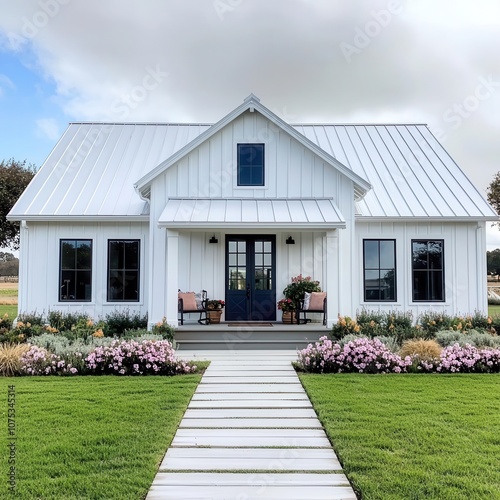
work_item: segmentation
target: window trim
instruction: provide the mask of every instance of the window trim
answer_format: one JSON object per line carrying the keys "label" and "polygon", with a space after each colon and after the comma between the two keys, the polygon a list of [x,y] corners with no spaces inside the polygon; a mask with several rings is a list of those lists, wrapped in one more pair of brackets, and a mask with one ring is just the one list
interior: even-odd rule
{"label": "window trim", "polygon": [[[107,238],[107,261],[106,286],[106,303],[130,303],[135,304],[140,303],[141,293],[141,239],[137,238],[124,239],[122,238]],[[138,245],[138,254],[137,259],[138,263],[137,274],[137,284],[138,286],[137,299],[110,299],[110,271],[111,273],[110,264],[110,242],[136,242]],[[119,271],[124,272],[127,270],[124,268]]]}
{"label": "window trim", "polygon": [[[92,303],[93,299],[93,291],[94,285],[93,281],[94,263],[94,257],[93,238],[59,238],[59,259],[58,300],[59,303]],[[62,265],[62,248],[63,242],[67,241],[80,242],[89,242],[90,244],[91,255],[90,258],[90,269],[87,271],[90,271],[90,299],[63,299],[61,294],[62,290],[62,285],[61,287],[63,270]],[[76,273],[77,269],[70,270],[71,271]]]}
{"label": "window trim", "polygon": [[[252,142],[238,141],[236,145],[236,183],[236,187],[246,189],[255,189],[253,188],[261,189],[266,187],[266,144],[263,142]],[[262,157],[263,161],[262,166],[262,184],[240,184],[240,146],[262,146]]]}
{"label": "window trim", "polygon": [[[411,238],[410,248],[411,276],[411,302],[420,304],[425,303],[446,303],[445,259],[445,240],[442,238],[418,238]],[[413,246],[414,242],[427,242],[427,246],[429,242],[441,242],[442,268],[439,272],[441,272],[442,288],[442,299],[415,299],[415,292],[414,281],[415,273],[413,257]],[[427,276],[429,276],[429,268],[420,271],[425,271]]]}
{"label": "window trim", "polygon": [[[397,268],[397,259],[396,238],[362,238],[362,243],[363,261],[362,259],[363,269],[362,283],[363,293],[363,302],[368,303],[398,303]],[[385,241],[390,241],[394,243],[394,299],[367,299],[366,294],[366,284],[365,249],[365,241],[374,241],[378,242],[379,246],[379,265],[380,266],[380,242]],[[379,267],[378,268],[379,273],[381,268]],[[375,269],[368,269],[371,270],[377,270]]]}

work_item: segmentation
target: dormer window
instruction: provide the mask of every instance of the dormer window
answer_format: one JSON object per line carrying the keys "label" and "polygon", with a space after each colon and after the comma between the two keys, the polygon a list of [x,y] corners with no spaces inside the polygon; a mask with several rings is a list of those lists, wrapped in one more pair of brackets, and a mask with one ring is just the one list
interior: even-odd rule
{"label": "dormer window", "polygon": [[237,144],[237,182],[238,186],[264,186],[265,181],[264,158],[264,144]]}

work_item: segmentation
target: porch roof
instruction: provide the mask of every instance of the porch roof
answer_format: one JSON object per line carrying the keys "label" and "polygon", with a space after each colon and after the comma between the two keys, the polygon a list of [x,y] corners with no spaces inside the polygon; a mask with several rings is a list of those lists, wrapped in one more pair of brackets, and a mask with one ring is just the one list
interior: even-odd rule
{"label": "porch roof", "polygon": [[201,198],[170,198],[158,220],[159,227],[180,228],[184,227],[205,229],[222,228],[240,228],[255,227],[264,228],[309,229],[346,228],[345,219],[332,199],[253,199],[219,198],[215,199]]}

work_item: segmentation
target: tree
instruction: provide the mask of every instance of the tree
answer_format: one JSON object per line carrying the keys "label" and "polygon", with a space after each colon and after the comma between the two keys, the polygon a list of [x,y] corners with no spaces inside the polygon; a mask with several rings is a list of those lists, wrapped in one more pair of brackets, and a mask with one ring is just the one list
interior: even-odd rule
{"label": "tree", "polygon": [[2,160],[0,163],[0,247],[10,247],[14,249],[19,249],[19,223],[8,221],[6,217],[14,205],[33,177],[36,172],[36,168],[32,165],[26,165],[26,160],[22,162],[18,162],[12,158],[7,161]]}
{"label": "tree", "polygon": [[19,261],[13,254],[5,252],[0,252],[0,276],[19,276]]}
{"label": "tree", "polygon": [[487,272],[491,274],[500,274],[500,249],[496,249],[491,251],[487,251]]}
{"label": "tree", "polygon": [[[497,172],[487,189],[487,199],[491,206],[492,205],[496,212],[500,214],[500,172]],[[500,225],[498,222],[494,224]]]}

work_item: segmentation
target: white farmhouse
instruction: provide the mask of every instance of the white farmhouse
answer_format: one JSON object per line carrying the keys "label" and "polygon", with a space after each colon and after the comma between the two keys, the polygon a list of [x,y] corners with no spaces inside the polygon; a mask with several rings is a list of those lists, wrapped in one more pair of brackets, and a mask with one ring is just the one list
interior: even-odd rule
{"label": "white farmhouse", "polygon": [[178,325],[177,292],[207,290],[209,297],[226,300],[225,321],[280,321],[276,303],[293,275],[311,275],[327,293],[329,326],[341,315],[354,315],[359,309],[421,312],[428,309],[453,314],[487,310],[485,223],[498,217],[425,125],[370,125],[288,124],[269,110],[252,94],[216,124],[104,123],[71,123],[8,217],[21,223],[19,311],[24,312],[56,310],[83,311],[96,318],[119,308],[148,313],[151,324],[165,317],[170,324]]}

